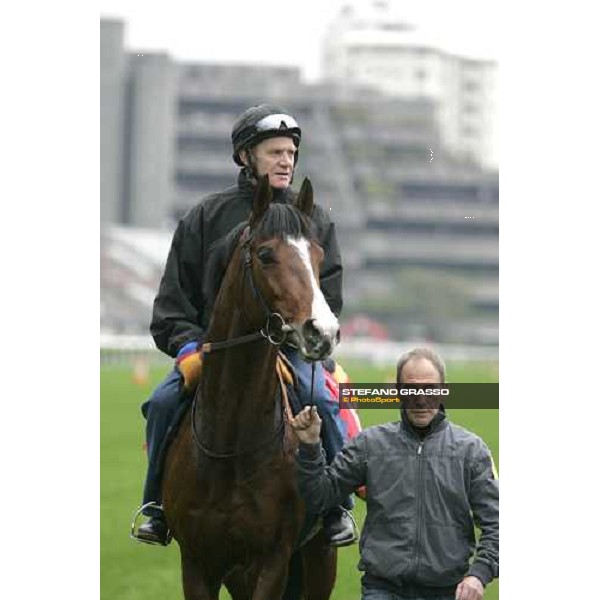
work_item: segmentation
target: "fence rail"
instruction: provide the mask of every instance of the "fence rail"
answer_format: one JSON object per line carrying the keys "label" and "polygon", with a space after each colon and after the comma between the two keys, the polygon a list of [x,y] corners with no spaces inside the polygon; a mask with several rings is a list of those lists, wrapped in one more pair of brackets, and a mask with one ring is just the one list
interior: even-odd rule
{"label": "fence rail", "polygon": [[[342,362],[346,359],[358,360],[368,364],[381,365],[387,365],[395,363],[400,355],[418,345],[429,345],[441,354],[447,361],[488,362],[499,360],[498,346],[483,346],[432,344],[421,342],[399,342],[375,340],[368,338],[353,338],[344,341],[335,351],[334,357]],[[157,349],[151,336],[144,336],[101,334],[100,339],[100,351],[101,365],[132,365],[142,359],[149,364],[160,366],[169,364],[172,360]]]}

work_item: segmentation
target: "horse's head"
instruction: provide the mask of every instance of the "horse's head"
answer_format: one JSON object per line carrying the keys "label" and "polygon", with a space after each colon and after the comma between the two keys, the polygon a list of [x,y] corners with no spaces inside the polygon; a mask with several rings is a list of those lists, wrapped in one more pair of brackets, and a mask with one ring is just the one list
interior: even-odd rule
{"label": "horse's head", "polygon": [[319,272],[324,253],[313,233],[313,225],[310,218],[313,208],[313,193],[310,181],[305,179],[294,205],[271,203],[272,193],[268,178],[264,176],[258,185],[245,244],[247,249],[246,260],[250,262],[252,277],[258,298],[262,297],[262,310],[281,315],[288,341],[296,346],[307,360],[322,360],[330,354],[339,340],[339,323],[326,302],[319,284]]}

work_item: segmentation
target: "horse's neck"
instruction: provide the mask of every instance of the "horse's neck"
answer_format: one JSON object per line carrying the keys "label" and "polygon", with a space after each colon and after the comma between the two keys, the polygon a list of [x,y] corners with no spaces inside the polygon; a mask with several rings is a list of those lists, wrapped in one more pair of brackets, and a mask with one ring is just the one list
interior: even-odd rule
{"label": "horse's neck", "polygon": [[[267,316],[250,289],[241,263],[242,259],[238,249],[234,254],[228,267],[216,300],[207,336],[208,341],[221,342],[259,331],[264,324]],[[249,380],[244,382],[246,389],[262,385],[273,380],[275,372],[276,348],[261,337],[258,341],[245,343],[222,350],[215,351],[206,357],[205,366],[206,381],[224,391],[236,392],[239,387],[240,373],[245,372],[250,374]]]}
{"label": "horse's neck", "polygon": [[[277,354],[277,348],[262,338],[257,341],[246,343],[223,350],[218,350],[205,355],[201,388],[200,413],[201,428],[211,437],[219,432],[231,435],[232,430],[243,431],[242,435],[252,437],[252,427],[256,432],[272,429],[275,406],[276,384],[275,366]],[[256,300],[250,290],[241,291],[246,283],[241,279],[240,258],[237,252],[227,271],[216,302],[207,336],[208,341],[223,341],[258,331],[263,324],[249,316],[254,312],[251,305]],[[241,307],[243,295],[245,304],[244,311]]]}

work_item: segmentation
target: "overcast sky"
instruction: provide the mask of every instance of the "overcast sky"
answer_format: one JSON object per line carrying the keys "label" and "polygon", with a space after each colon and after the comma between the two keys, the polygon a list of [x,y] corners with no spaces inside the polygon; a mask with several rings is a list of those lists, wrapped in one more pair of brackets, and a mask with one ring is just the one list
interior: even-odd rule
{"label": "overcast sky", "polygon": [[[175,59],[203,61],[266,62],[275,64],[300,66],[307,79],[312,80],[320,74],[320,44],[328,25],[347,0],[299,0],[285,2],[281,0],[217,0],[211,2],[172,0],[165,3],[155,3],[127,0],[100,0],[100,13],[102,17],[119,17],[126,22],[125,45],[130,49],[167,50]],[[497,24],[498,2],[485,2],[481,0],[390,0],[402,16],[425,32],[432,34],[442,47],[472,57],[498,59],[500,28]]]}

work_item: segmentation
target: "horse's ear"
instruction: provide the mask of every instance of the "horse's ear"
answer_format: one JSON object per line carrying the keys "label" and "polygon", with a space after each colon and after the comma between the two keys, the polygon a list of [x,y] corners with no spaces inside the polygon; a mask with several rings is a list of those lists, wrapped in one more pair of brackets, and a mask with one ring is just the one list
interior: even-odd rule
{"label": "horse's ear", "polygon": [[295,202],[295,206],[302,212],[309,217],[311,217],[313,209],[314,204],[313,199],[313,189],[310,180],[306,177],[303,181],[300,191],[297,198]]}
{"label": "horse's ear", "polygon": [[251,228],[255,226],[256,224],[262,217],[268,208],[272,200],[272,189],[269,182],[268,173],[262,177],[259,178],[253,203],[252,211],[249,222]]}

